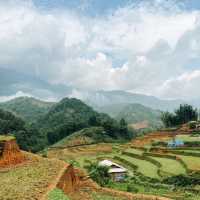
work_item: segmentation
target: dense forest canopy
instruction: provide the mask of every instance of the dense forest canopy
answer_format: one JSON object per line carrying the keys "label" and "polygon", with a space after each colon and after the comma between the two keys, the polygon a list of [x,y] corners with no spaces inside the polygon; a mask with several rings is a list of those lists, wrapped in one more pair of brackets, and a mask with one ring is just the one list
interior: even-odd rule
{"label": "dense forest canopy", "polygon": [[38,126],[43,132],[47,134],[47,137],[50,144],[52,144],[71,134],[76,131],[80,130],[84,128],[96,126],[103,127],[108,135],[113,138],[117,139],[119,137],[123,137],[127,139],[131,137],[131,135],[127,128],[124,128],[125,124],[127,127],[127,125],[124,121],[124,124],[121,124],[117,121],[113,119],[106,114],[102,114],[95,111],[90,107],[81,101],[75,98],[69,99],[70,98],[65,98],[58,103],[53,106],[50,110],[43,118],[38,121]]}
{"label": "dense forest canopy", "polygon": [[18,143],[23,150],[36,152],[44,147],[46,143],[45,138],[40,132],[37,128],[32,125],[25,123],[21,118],[17,117],[13,114],[11,112],[5,111],[0,109],[0,134],[11,134],[15,136],[17,140]]}
{"label": "dense forest canopy", "polygon": [[[37,112],[38,106],[38,101],[37,104],[37,108],[32,110],[34,113],[34,120],[26,121],[19,117],[14,114],[16,112],[11,112],[3,110],[0,110],[0,134],[14,134],[21,148],[25,150],[35,152],[43,149],[45,146],[53,144],[77,131],[81,130],[85,128],[94,127],[100,127],[104,130],[102,135],[98,136],[98,141],[101,141],[101,136],[103,142],[103,138],[106,135],[114,140],[121,138],[126,139],[130,139],[132,136],[132,131],[129,130],[126,122],[123,118],[118,122],[106,114],[98,113],[81,101],[77,99],[73,98],[66,98],[53,105],[45,105],[47,110],[44,111],[44,105],[39,105],[43,108],[42,113]],[[27,103],[21,105],[21,109],[19,113],[25,108],[27,109]],[[29,100],[28,109],[32,109],[33,103],[30,105],[30,98]],[[22,116],[28,113],[27,111],[22,112]]]}

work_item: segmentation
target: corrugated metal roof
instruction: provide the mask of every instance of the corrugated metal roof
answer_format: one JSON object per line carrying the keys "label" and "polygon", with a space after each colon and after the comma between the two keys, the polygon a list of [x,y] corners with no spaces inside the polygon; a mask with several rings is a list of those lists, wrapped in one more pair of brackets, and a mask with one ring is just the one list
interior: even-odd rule
{"label": "corrugated metal roof", "polygon": [[122,173],[128,171],[124,168],[111,168],[111,170],[110,168],[108,172],[111,173]]}
{"label": "corrugated metal roof", "polygon": [[116,173],[125,172],[128,170],[118,164],[113,162],[109,160],[102,160],[104,161],[100,161],[99,164],[101,166],[105,166],[110,167],[109,171],[107,172],[112,173]]}

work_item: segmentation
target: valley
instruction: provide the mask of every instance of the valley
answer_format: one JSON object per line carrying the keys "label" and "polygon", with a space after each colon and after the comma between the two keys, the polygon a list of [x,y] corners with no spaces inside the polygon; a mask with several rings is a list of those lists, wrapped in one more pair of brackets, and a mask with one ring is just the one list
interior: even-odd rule
{"label": "valley", "polygon": [[[107,114],[101,113],[79,100],[72,98],[65,98],[56,103],[47,103],[31,98],[20,98],[1,104],[0,115],[0,128],[3,154],[0,158],[0,194],[5,200],[9,199],[65,200],[77,200],[81,199],[90,200],[155,200],[199,200],[200,150],[200,135],[197,127],[199,122],[188,119],[182,114],[182,109],[189,110],[191,118],[196,120],[196,111],[188,105],[180,106],[179,111],[174,114],[160,112],[138,104],[129,105],[126,111],[120,111],[122,117],[111,117]],[[116,164],[121,170],[115,168],[112,175],[108,173],[109,168],[98,166],[100,162]],[[157,126],[143,126],[151,122],[156,123],[157,119]],[[170,123],[180,123],[173,127],[166,127]],[[186,124],[181,121],[188,120]],[[7,141],[9,145],[5,145]]]}

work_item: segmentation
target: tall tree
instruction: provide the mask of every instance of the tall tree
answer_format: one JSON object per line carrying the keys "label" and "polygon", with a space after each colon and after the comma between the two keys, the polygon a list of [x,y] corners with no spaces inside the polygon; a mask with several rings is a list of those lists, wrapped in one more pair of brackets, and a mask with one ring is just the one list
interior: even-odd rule
{"label": "tall tree", "polygon": [[190,121],[196,121],[198,118],[198,113],[197,109],[194,109],[191,105],[185,104],[184,105],[180,105],[180,106],[174,113],[164,112],[162,114],[161,119],[166,127],[170,127],[186,123]]}

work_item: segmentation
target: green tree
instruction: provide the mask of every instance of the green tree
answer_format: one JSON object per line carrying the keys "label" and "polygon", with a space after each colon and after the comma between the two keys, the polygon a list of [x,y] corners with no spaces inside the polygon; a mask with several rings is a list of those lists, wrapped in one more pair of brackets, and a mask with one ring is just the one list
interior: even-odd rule
{"label": "green tree", "polygon": [[197,109],[194,109],[191,105],[185,104],[184,105],[180,105],[180,106],[174,113],[164,112],[162,113],[161,118],[161,119],[166,127],[171,127],[179,125],[186,123],[190,121],[196,121],[198,118],[198,114]]}
{"label": "green tree", "polygon": [[128,127],[127,123],[123,117],[120,121],[120,125],[119,130],[121,135],[124,136],[122,135],[127,136],[128,131]]}
{"label": "green tree", "polygon": [[198,118],[198,113],[197,109],[194,109],[191,105],[185,104],[184,105],[180,105],[180,107],[176,110],[175,111],[176,117],[177,115],[178,122],[179,124],[183,124],[188,122],[191,121],[196,121]]}
{"label": "green tree", "polygon": [[87,167],[87,168],[89,172],[90,177],[96,182],[100,185],[103,186],[104,186],[109,183],[110,177],[108,172],[109,170],[109,168],[105,166],[102,166],[97,163],[90,163]]}

